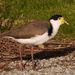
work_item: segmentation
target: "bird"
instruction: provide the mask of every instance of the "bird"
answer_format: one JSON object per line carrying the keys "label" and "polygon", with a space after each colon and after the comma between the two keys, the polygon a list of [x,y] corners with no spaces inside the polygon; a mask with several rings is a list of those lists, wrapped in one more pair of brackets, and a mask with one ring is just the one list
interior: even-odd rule
{"label": "bird", "polygon": [[[58,14],[54,14],[56,15],[51,16],[49,20],[49,22],[42,21],[41,23],[41,21],[37,21],[29,23],[28,24],[21,27],[15,30],[11,30],[2,34],[1,36],[4,36],[6,38],[10,38],[15,41],[22,44],[27,44],[32,45],[31,50],[31,57],[33,65],[34,65],[34,58],[33,53],[34,49],[33,46],[37,46],[38,44],[38,46],[43,44],[54,37],[57,33],[61,25],[65,24],[64,23],[68,25],[69,23],[65,20],[63,16]],[[22,63],[22,58],[21,51],[20,49],[20,57]]]}

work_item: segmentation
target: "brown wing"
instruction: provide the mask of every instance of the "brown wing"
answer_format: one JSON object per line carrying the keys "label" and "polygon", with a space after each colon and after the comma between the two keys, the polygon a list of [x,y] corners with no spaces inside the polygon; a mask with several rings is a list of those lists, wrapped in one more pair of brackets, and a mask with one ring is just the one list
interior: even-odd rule
{"label": "brown wing", "polygon": [[40,35],[47,31],[49,26],[49,25],[48,21],[34,21],[30,23],[29,23],[26,25],[24,25],[16,29],[12,30],[9,31],[4,33],[4,36],[12,36],[16,38],[27,38],[32,37],[36,35]]}

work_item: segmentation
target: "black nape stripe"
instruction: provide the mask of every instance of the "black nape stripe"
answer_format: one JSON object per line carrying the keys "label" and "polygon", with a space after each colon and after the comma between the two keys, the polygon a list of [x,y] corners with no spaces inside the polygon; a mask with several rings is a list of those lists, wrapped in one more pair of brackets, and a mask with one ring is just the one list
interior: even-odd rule
{"label": "black nape stripe", "polygon": [[49,37],[52,33],[53,32],[53,28],[51,24],[50,23],[50,27],[48,29],[48,35]]}

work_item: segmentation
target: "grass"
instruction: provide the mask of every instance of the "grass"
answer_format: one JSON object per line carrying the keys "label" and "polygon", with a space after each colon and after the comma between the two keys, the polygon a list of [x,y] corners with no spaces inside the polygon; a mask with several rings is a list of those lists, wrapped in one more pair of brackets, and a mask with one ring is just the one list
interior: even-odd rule
{"label": "grass", "polygon": [[70,24],[69,26],[65,25],[64,25],[60,28],[59,33],[56,37],[59,38],[71,38],[69,39],[73,38],[74,40],[75,34],[75,16],[74,18],[75,14],[75,1],[73,0],[0,0],[0,18],[8,19],[6,18],[13,19],[14,21],[14,26],[16,26],[22,23],[23,25],[23,23],[28,21],[31,20],[48,20],[50,17],[51,16],[55,14],[62,14],[69,23]]}

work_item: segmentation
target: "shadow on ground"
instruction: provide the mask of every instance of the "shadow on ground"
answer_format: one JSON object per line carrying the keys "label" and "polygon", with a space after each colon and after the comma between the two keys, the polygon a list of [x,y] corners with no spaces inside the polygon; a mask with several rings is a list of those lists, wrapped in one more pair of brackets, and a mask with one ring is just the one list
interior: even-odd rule
{"label": "shadow on ground", "polygon": [[[75,48],[67,47],[68,48],[59,49],[55,51],[45,51],[34,54],[34,59],[47,59],[57,57],[68,55],[68,54],[73,52],[74,50],[75,52]],[[31,56],[29,55],[25,57],[23,57],[24,60],[28,60],[31,59]]]}

